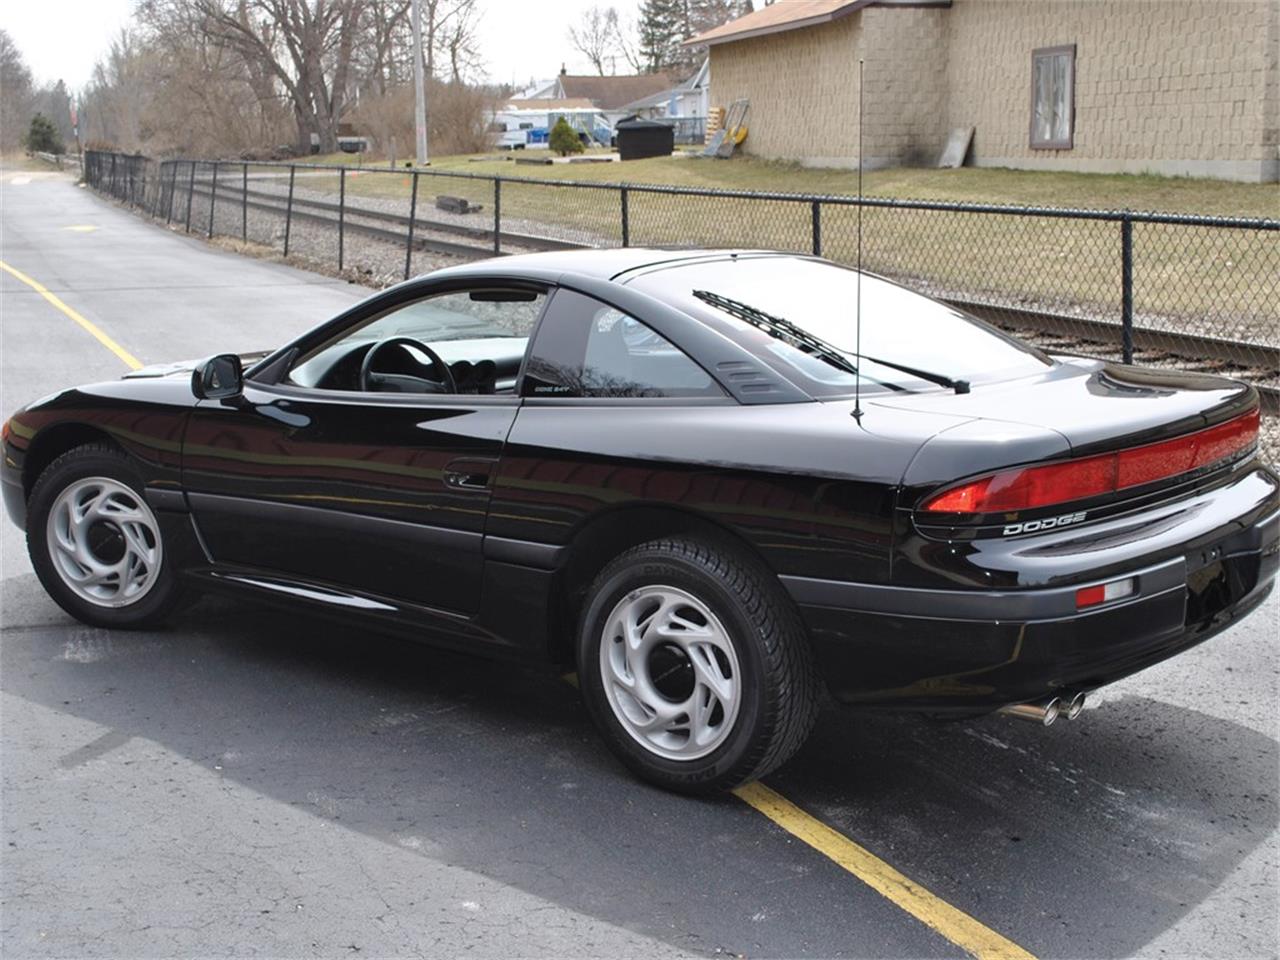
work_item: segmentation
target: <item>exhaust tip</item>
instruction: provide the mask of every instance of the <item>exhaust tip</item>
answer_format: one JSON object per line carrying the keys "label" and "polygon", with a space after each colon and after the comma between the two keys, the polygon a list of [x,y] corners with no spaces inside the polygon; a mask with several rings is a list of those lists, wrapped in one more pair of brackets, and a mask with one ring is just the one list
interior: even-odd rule
{"label": "exhaust tip", "polygon": [[1086,694],[1082,692],[1076,692],[1067,703],[1064,709],[1065,715],[1068,720],[1076,720],[1082,714],[1086,701]]}
{"label": "exhaust tip", "polygon": [[1061,706],[1058,698],[1052,698],[1043,705],[1043,718],[1042,722],[1045,727],[1049,726],[1057,720],[1061,713]]}
{"label": "exhaust tip", "polygon": [[1062,713],[1061,701],[1055,697],[1044,701],[1011,705],[1001,708],[998,712],[1002,714],[1032,721],[1046,727],[1054,723]]}

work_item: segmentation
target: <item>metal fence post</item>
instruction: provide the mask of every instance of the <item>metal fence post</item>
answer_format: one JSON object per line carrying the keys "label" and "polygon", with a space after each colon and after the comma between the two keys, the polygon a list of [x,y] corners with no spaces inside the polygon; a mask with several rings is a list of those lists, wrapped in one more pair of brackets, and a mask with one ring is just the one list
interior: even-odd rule
{"label": "metal fence post", "polygon": [[629,198],[629,192],[626,186],[620,187],[620,204],[622,245],[624,248],[630,246]]}
{"label": "metal fence post", "polygon": [[208,238],[211,239],[214,235],[215,211],[217,183],[218,177],[219,163],[214,160],[211,184],[211,193],[209,215]]}
{"label": "metal fence post", "polygon": [[813,256],[822,256],[822,248],[821,202],[814,200],[811,205],[812,250]]}
{"label": "metal fence post", "polygon": [[247,207],[248,185],[248,162],[242,164],[242,240],[247,242]]}
{"label": "metal fence post", "polygon": [[500,177],[494,177],[494,195],[493,199],[494,211],[493,244],[493,251],[496,256],[501,253],[501,185],[502,181]]}
{"label": "metal fence post", "polygon": [[190,161],[190,171],[188,197],[185,220],[185,232],[190,233],[192,208],[194,192],[194,185],[196,173],[196,161]]}
{"label": "metal fence post", "polygon": [[409,279],[411,271],[411,262],[415,224],[419,174],[416,170],[412,175],[412,190],[405,256],[404,279]]}
{"label": "metal fence post", "polygon": [[[176,189],[176,176],[177,166],[176,162],[167,162],[170,172],[169,182],[167,186],[167,197],[165,198],[166,214],[166,226],[171,222],[174,196]],[[164,180],[162,175],[161,181],[163,188]]]}
{"label": "metal fence post", "polygon": [[342,271],[344,264],[345,204],[345,186],[346,170],[344,166],[340,171],[340,188],[338,234],[338,271]]}
{"label": "metal fence post", "polygon": [[111,155],[111,169],[110,176],[109,193],[114,196],[116,195],[116,176],[117,156],[113,152]]}
{"label": "metal fence post", "polygon": [[290,171],[288,192],[286,208],[286,221],[285,228],[283,256],[287,258],[289,250],[292,210],[296,169],[296,165],[290,165]]}
{"label": "metal fence post", "polygon": [[1133,364],[1133,246],[1132,235],[1133,221],[1126,215],[1121,221],[1121,239],[1122,245],[1121,258],[1122,274],[1121,278],[1122,290],[1121,313],[1123,363]]}

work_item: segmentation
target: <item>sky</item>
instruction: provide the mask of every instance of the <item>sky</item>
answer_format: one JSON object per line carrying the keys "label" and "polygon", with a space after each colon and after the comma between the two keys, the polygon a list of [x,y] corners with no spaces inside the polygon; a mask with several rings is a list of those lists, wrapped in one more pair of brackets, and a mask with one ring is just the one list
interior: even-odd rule
{"label": "sky", "polygon": [[[135,0],[5,0],[0,6],[0,28],[7,30],[22,53],[39,84],[62,78],[72,90],[82,88],[90,78],[94,62],[106,52],[114,35],[129,22]],[[572,51],[566,38],[566,30],[589,6],[613,4],[624,14],[634,13],[640,0],[479,0],[484,13],[481,25],[481,46],[489,80],[522,85],[532,77],[544,79],[554,76],[564,60],[570,72],[591,72],[586,60]]]}

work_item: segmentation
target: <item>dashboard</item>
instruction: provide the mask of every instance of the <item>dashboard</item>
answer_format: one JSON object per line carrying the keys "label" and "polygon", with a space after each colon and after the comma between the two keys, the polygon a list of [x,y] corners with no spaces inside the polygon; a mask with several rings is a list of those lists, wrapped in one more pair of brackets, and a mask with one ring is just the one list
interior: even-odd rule
{"label": "dashboard", "polygon": [[[525,337],[446,340],[427,343],[448,366],[460,394],[498,394],[513,393],[529,339]],[[287,381],[299,386],[318,389],[356,391],[361,390],[360,369],[366,354],[377,345],[378,340],[341,341],[318,352],[292,368],[287,377]],[[382,352],[376,360],[378,372],[434,379],[433,364],[425,353],[407,346]]]}

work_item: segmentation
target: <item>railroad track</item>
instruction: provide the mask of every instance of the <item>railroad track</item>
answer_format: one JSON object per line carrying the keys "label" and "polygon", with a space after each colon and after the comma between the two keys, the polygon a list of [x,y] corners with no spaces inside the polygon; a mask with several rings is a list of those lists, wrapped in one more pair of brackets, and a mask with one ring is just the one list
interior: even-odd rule
{"label": "railroad track", "polygon": [[[339,209],[344,209],[343,228],[354,233],[404,245],[410,220],[408,216],[356,206],[294,196],[291,216],[310,222],[337,226]],[[492,228],[476,227],[414,216],[414,249],[470,257],[494,255],[494,233]],[[249,189],[246,200],[240,186],[219,184],[217,194],[218,204],[226,200],[236,206],[245,205],[250,209],[284,216],[288,206],[287,198],[273,192]],[[499,246],[518,247],[523,251],[548,251],[582,249],[588,245],[541,236],[509,231],[498,231]],[[208,201],[212,195],[207,183],[197,183],[191,195]],[[472,242],[462,243],[426,236],[433,233],[466,238]],[[395,230],[378,224],[393,225],[401,229]]]}
{"label": "railroad track", "polygon": [[[1175,366],[1182,369],[1226,376],[1251,382],[1259,392],[1263,405],[1270,414],[1280,413],[1280,348],[1261,344],[1139,327],[1133,329],[1134,360],[1138,363],[1150,366]],[[1118,356],[1120,352],[1121,329],[1119,324],[1093,319],[944,297],[950,303],[1003,329],[1020,335],[1046,350],[1090,356]]]}
{"label": "railroad track", "polygon": [[[1280,413],[1280,347],[1217,338],[1196,334],[1135,327],[1132,334],[1136,360],[1153,366],[1170,365],[1247,380],[1256,386],[1269,413]],[[1119,323],[945,296],[947,302],[1056,352],[1090,355],[1118,354],[1121,335]],[[307,222],[337,227],[339,209],[343,209],[343,230],[402,246],[408,241],[409,216],[294,195],[291,216]],[[495,254],[494,229],[414,216],[414,249],[472,258]],[[284,217],[288,199],[272,191],[248,189],[233,182],[218,186],[217,201]],[[498,231],[498,248],[538,251],[585,249],[590,245],[520,232]],[[211,194],[208,182],[196,182],[191,196],[207,203]]]}

